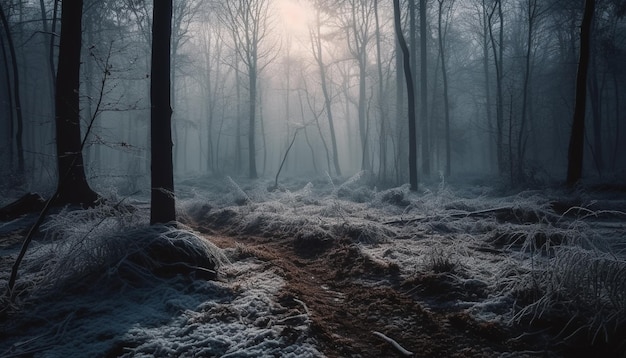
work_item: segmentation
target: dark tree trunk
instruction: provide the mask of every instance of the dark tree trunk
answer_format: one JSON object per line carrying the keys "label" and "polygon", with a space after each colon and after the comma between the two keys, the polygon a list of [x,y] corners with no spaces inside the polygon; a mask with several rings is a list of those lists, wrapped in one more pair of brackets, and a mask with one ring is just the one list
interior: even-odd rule
{"label": "dark tree trunk", "polygon": [[378,0],[374,0],[374,10],[376,30],[375,29],[376,45],[377,71],[378,77],[378,103],[380,126],[379,149],[379,178],[386,182],[387,179],[387,146],[386,113],[384,103],[383,105],[384,99],[383,76],[381,50],[381,40],[378,5]]}
{"label": "dark tree trunk", "polygon": [[566,182],[567,186],[573,186],[581,179],[583,163],[584,128],[586,105],[587,77],[590,49],[591,26],[595,5],[595,0],[586,0],[580,35],[580,51],[576,85],[576,94],[574,116],[568,151],[568,168]]}
{"label": "dark tree trunk", "polygon": [[426,0],[420,0],[420,72],[421,76],[420,81],[421,87],[420,92],[421,118],[421,135],[422,141],[421,146],[422,152],[422,167],[423,175],[427,177],[430,175],[430,156],[429,133],[429,123],[427,109],[427,35]]}
{"label": "dark tree trunk", "polygon": [[13,89],[15,109],[17,124],[16,141],[18,161],[18,165],[17,172],[19,177],[23,179],[24,171],[23,133],[23,122],[20,96],[18,62],[17,62],[16,53],[12,37],[6,16],[2,7],[0,5],[0,17],[4,29],[11,58],[13,73]]}
{"label": "dark tree trunk", "polygon": [[438,23],[438,30],[439,46],[441,61],[442,71],[443,89],[444,93],[445,133],[446,160],[445,173],[446,177],[449,177],[451,173],[451,154],[450,121],[448,86],[448,79],[447,75],[445,54],[444,41],[445,32],[442,28],[442,22],[443,0],[439,0]]}
{"label": "dark tree trunk", "polygon": [[56,92],[56,114],[55,118],[56,128],[56,140],[58,169],[57,204],[64,204],[93,205],[99,196],[88,186],[85,174],[82,153],[83,142],[81,138],[79,99],[79,85],[82,12],[83,0],[75,0],[62,2],[62,24],[60,40]]}
{"label": "dark tree trunk", "polygon": [[414,93],[414,86],[411,71],[409,50],[402,32],[399,0],[394,0],[394,22],[396,35],[403,54],[404,71],[407,88],[408,106],[409,141],[409,172],[410,186],[412,191],[417,191],[418,184],[417,171],[417,151],[416,138],[415,101],[410,99],[415,98]]}
{"label": "dark tree trunk", "polygon": [[488,147],[489,153],[489,167],[493,173],[493,165],[494,161],[493,156],[496,152],[495,145],[495,141],[493,137],[493,117],[491,107],[491,87],[489,73],[489,50],[488,46],[489,40],[489,26],[487,16],[487,9],[485,4],[485,0],[482,0],[483,32],[482,31],[483,47],[483,66],[485,90],[485,107],[487,122],[487,126],[489,134],[489,143]]}
{"label": "dark tree trunk", "polygon": [[172,112],[170,98],[171,79],[170,75],[171,67],[170,51],[171,41],[172,0],[155,0],[153,6],[152,49],[151,87],[150,91],[151,99],[151,196],[151,224],[170,222],[176,220],[173,176],[171,116]]}
{"label": "dark tree trunk", "polygon": [[9,167],[13,169],[15,160],[14,155],[14,140],[13,136],[15,123],[14,122],[14,114],[13,105],[14,107],[13,96],[11,86],[9,64],[7,56],[5,47],[4,38],[0,35],[0,46],[2,54],[3,65],[6,78],[6,89],[8,97],[8,122],[7,143],[8,147]]}
{"label": "dark tree trunk", "polygon": [[[498,171],[503,176],[506,172],[504,145],[504,110],[503,87],[503,53],[504,49],[503,42],[504,38],[503,31],[503,14],[501,0],[496,0],[488,16],[488,23],[489,37],[491,41],[494,59],[494,65],[496,72],[496,144]],[[499,22],[499,41],[496,43],[493,31],[493,25],[492,20],[496,9],[498,10]]]}

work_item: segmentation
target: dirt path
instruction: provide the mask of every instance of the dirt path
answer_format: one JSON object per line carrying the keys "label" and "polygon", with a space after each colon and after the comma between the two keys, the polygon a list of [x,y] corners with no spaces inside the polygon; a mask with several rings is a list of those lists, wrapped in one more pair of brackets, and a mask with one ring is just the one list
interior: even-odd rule
{"label": "dirt path", "polygon": [[376,261],[361,253],[357,246],[346,242],[340,242],[318,255],[309,257],[298,255],[291,240],[273,240],[257,237],[234,237],[212,233],[206,237],[222,248],[238,246],[242,252],[259,258],[278,268],[287,283],[280,297],[282,305],[302,306],[299,300],[306,305],[312,320],[313,333],[328,357],[383,357],[404,356],[393,345],[372,333],[377,331],[394,340],[415,357],[476,357],[497,356],[504,352],[509,352],[511,356],[528,356],[531,349],[510,339],[512,334],[504,331],[497,326],[478,323],[462,312],[435,312],[427,309],[407,293],[399,276],[398,268],[383,262]]}

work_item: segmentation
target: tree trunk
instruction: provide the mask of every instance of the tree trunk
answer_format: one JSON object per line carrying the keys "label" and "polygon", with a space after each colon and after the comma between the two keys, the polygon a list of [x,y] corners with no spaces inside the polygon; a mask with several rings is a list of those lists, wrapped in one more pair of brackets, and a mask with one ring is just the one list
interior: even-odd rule
{"label": "tree trunk", "polygon": [[18,164],[17,173],[19,178],[23,180],[24,172],[24,162],[23,139],[23,121],[20,95],[19,74],[16,52],[13,42],[13,38],[10,31],[9,25],[2,6],[0,6],[0,17],[6,36],[10,54],[13,73],[13,96],[15,107],[14,106],[17,122],[17,131],[15,137],[16,143]]}
{"label": "tree trunk", "polygon": [[489,143],[488,147],[489,157],[489,167],[493,173],[494,168],[493,164],[495,163],[494,156],[496,152],[494,135],[493,130],[493,117],[491,107],[491,88],[489,72],[489,48],[488,50],[489,35],[486,4],[485,3],[486,0],[482,0],[482,14],[483,30],[482,34],[483,44],[483,67],[485,91],[485,107],[489,137]]}
{"label": "tree trunk", "polygon": [[442,28],[442,13],[444,0],[439,0],[438,27],[438,33],[442,73],[444,97],[445,131],[446,160],[445,173],[446,177],[449,177],[451,173],[451,155],[450,120],[448,90],[448,82],[445,57],[444,38],[444,32]]}
{"label": "tree trunk", "polygon": [[14,168],[15,161],[14,154],[14,139],[13,134],[15,130],[14,117],[14,104],[10,76],[9,64],[5,47],[4,38],[0,35],[0,47],[2,51],[2,57],[4,66],[4,70],[6,77],[6,89],[8,97],[8,126],[7,139],[9,166],[10,168]]}
{"label": "tree trunk", "polygon": [[585,8],[580,33],[580,49],[578,69],[576,83],[576,92],[574,116],[568,151],[568,166],[566,184],[571,187],[577,183],[581,178],[583,165],[584,127],[586,106],[587,76],[589,62],[590,48],[591,27],[595,6],[595,0],[585,0]]}
{"label": "tree trunk", "polygon": [[380,126],[379,149],[379,178],[386,182],[387,179],[387,140],[386,119],[386,115],[384,103],[383,72],[382,68],[381,49],[380,45],[381,41],[378,5],[378,0],[374,0],[374,10],[376,30],[375,34],[376,38],[376,51],[378,80],[378,103]]}
{"label": "tree trunk", "polygon": [[[499,174],[502,175],[506,172],[506,166],[505,162],[503,133],[504,131],[504,117],[503,94],[503,37],[503,16],[501,0],[495,0],[493,9],[492,9],[488,17],[488,26],[490,38],[492,45],[494,60],[494,65],[496,72],[496,147],[498,170]],[[496,43],[493,31],[493,27],[492,18],[497,8],[498,10],[500,26],[499,31],[499,43]]]}
{"label": "tree trunk", "polygon": [[422,164],[422,171],[425,177],[429,177],[431,168],[430,161],[429,126],[427,106],[427,37],[426,24],[427,20],[426,15],[426,0],[420,0],[420,66],[420,77],[421,88],[420,92],[421,118],[421,136],[422,140],[421,144]]}
{"label": "tree trunk", "polygon": [[396,184],[399,185],[403,182],[406,176],[405,165],[401,164],[408,162],[406,151],[407,144],[406,141],[407,136],[405,130],[403,130],[405,122],[404,113],[404,100],[405,96],[402,81],[403,56],[400,44],[399,43],[398,36],[396,36],[395,46],[396,68],[396,101],[395,105],[396,111],[396,152],[394,158],[394,163],[396,178]]}
{"label": "tree trunk", "polygon": [[72,204],[93,205],[99,196],[88,186],[85,174],[82,153],[81,133],[79,100],[81,33],[83,0],[62,2],[62,23],[59,52],[56,93],[56,114],[55,118],[56,128],[56,140],[58,167],[58,204]]}
{"label": "tree trunk", "polygon": [[323,60],[323,55],[321,43],[321,34],[320,11],[319,8],[316,12],[316,31],[311,38],[314,40],[313,47],[314,56],[318,65],[320,73],[321,88],[324,98],[324,104],[326,111],[331,139],[331,143],[333,162],[334,168],[337,176],[341,176],[341,171],[339,163],[336,135],[335,134],[334,122],[332,108],[331,96],[328,89],[326,70]]}
{"label": "tree trunk", "polygon": [[171,69],[170,55],[171,41],[172,0],[154,0],[153,6],[151,87],[150,91],[151,101],[151,206],[151,224],[172,222],[176,220],[173,175],[172,146],[173,148],[171,122],[172,110],[170,101],[171,81],[170,73]]}
{"label": "tree trunk", "polygon": [[258,178],[256,163],[255,131],[256,119],[257,76],[256,68],[249,64],[249,109],[248,142],[249,170],[249,178],[254,179]]}
{"label": "tree trunk", "polygon": [[361,166],[361,170],[370,170],[370,164],[368,143],[367,122],[367,115],[366,104],[367,100],[366,95],[366,79],[367,75],[365,59],[365,54],[364,51],[359,61],[359,91],[358,114],[358,120],[362,157]]}
{"label": "tree trunk", "polygon": [[415,101],[410,99],[415,99],[414,92],[413,78],[411,73],[410,58],[409,50],[402,32],[399,0],[394,0],[394,22],[396,35],[403,54],[404,72],[407,89],[408,105],[409,148],[409,173],[410,187],[412,191],[417,191],[418,186],[417,165],[416,124],[415,117]]}
{"label": "tree trunk", "polygon": [[604,165],[603,144],[602,127],[603,115],[601,99],[603,86],[599,83],[597,62],[595,53],[590,53],[590,69],[588,87],[588,93],[591,107],[592,119],[592,129],[593,141],[592,150],[594,162],[599,175],[603,175]]}

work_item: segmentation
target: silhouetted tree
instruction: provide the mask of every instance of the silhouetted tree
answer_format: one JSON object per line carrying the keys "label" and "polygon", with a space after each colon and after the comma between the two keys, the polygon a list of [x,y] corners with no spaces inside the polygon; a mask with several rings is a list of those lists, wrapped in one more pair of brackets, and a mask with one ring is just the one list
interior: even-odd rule
{"label": "silhouetted tree", "polygon": [[88,206],[93,205],[98,198],[97,194],[90,188],[85,175],[82,153],[84,142],[81,136],[79,100],[81,35],[83,0],[67,0],[62,3],[62,13],[61,18],[62,24],[59,48],[59,55],[56,88],[55,112],[57,157],[58,167],[57,204],[76,204]]}
{"label": "silhouetted tree", "polygon": [[426,0],[420,0],[420,76],[420,108],[421,134],[422,171],[424,176],[428,177],[430,174],[430,153],[429,124],[427,106],[428,91],[427,66],[427,28],[426,5]]}
{"label": "silhouetted tree", "polygon": [[595,4],[595,0],[585,0],[585,8],[580,33],[580,49],[578,69],[576,84],[576,95],[574,116],[569,145],[568,158],[568,167],[566,183],[571,187],[578,182],[582,176],[584,137],[584,128],[586,105],[587,75],[589,62],[590,48],[591,27]]}
{"label": "silhouetted tree", "polygon": [[412,191],[416,191],[418,186],[417,169],[417,162],[416,160],[417,154],[415,112],[415,101],[410,99],[415,98],[414,93],[414,86],[411,71],[409,50],[404,37],[401,27],[401,21],[399,0],[394,0],[394,18],[395,30],[398,41],[402,51],[403,57],[404,71],[407,88],[408,104],[409,145],[409,172],[410,186]]}
{"label": "silhouetted tree", "polygon": [[[445,43],[446,30],[447,30],[449,13],[446,17],[446,29],[444,29],[442,25],[442,20],[445,0],[438,0],[438,37],[443,85],[444,104],[445,136],[446,158],[445,175],[450,177],[451,171],[451,149],[450,126],[450,110],[448,90],[448,77],[446,60]],[[454,4],[454,0],[451,0],[447,11],[452,13],[452,8]]]}
{"label": "silhouetted tree", "polygon": [[171,67],[171,59],[170,55],[171,43],[172,9],[172,0],[154,0],[153,6],[152,29],[151,84],[150,88],[151,106],[151,214],[150,224],[171,222],[175,220],[175,204],[173,175],[171,118],[172,112],[170,98],[171,79],[170,75]]}
{"label": "silhouetted tree", "polygon": [[1,5],[0,6],[0,17],[7,41],[11,58],[13,81],[13,92],[14,107],[12,103],[10,108],[14,108],[16,115],[17,123],[16,141],[18,160],[18,165],[17,172],[19,178],[23,178],[24,172],[24,165],[23,134],[23,120],[20,95],[19,75],[17,59],[15,48],[13,41],[13,39],[5,13]]}

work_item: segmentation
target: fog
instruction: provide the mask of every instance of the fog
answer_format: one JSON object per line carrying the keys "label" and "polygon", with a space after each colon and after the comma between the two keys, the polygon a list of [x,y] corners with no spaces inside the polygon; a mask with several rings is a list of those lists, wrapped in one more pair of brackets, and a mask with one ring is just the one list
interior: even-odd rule
{"label": "fog", "polygon": [[[408,134],[406,86],[397,53],[391,2],[351,1],[258,0],[227,6],[225,1],[175,1],[172,29],[172,124],[176,178],[201,175],[218,176],[274,177],[294,135],[295,139],[280,176],[348,176],[367,169],[379,186],[395,186],[408,182]],[[422,79],[419,14],[413,20],[406,3],[402,7],[403,29],[409,46],[416,90],[418,180],[422,181],[479,176],[497,178],[512,186],[564,181],[567,164],[567,151],[573,114],[582,2],[548,1],[503,1],[501,17],[491,0],[426,1],[426,77]],[[112,185],[129,192],[147,189],[149,182],[150,2],[87,1],[84,8],[80,95],[80,113],[84,132],[93,118],[94,124],[83,151],[88,179],[97,186]],[[18,133],[13,72],[4,31],[1,96],[3,144],[1,148],[3,176],[15,179],[12,183],[34,189],[48,189],[56,175],[52,73],[59,38],[50,34],[52,25],[59,33],[59,19],[52,13],[54,2],[3,3],[16,54],[23,129]],[[593,25],[584,154],[584,178],[622,178],[626,164],[623,89],[626,76],[619,64],[624,62],[624,21],[621,7],[608,1],[601,1]],[[450,165],[447,174],[446,97],[448,109]],[[250,74],[256,76],[254,103],[251,107]],[[259,9],[251,19],[237,16],[244,13],[247,8]],[[426,80],[426,103],[421,103],[421,80]],[[24,175],[18,172],[18,155],[24,155]],[[250,108],[254,108],[254,134],[250,133]],[[447,77],[445,98],[441,54]],[[249,170],[252,158],[257,169],[256,175]],[[425,106],[426,118],[419,115]]]}
{"label": "fog", "polygon": [[626,4],[615,0],[338,0],[110,0],[0,0],[0,312],[0,356],[248,357],[530,356],[625,356],[626,314],[626,132],[624,91],[626,86]]}

